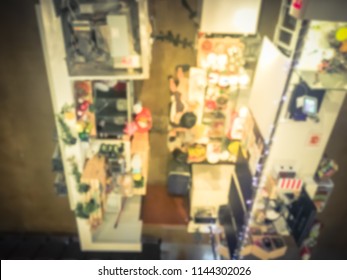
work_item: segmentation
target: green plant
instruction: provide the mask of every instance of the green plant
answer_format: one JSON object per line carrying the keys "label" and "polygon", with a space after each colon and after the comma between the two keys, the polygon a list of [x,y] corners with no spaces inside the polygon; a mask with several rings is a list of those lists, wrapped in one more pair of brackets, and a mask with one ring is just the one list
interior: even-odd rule
{"label": "green plant", "polygon": [[82,183],[78,185],[78,192],[81,193],[86,193],[90,190],[90,186],[87,184]]}
{"label": "green plant", "polygon": [[62,138],[63,142],[67,145],[72,145],[76,144],[77,140],[77,138],[73,136],[71,131],[69,127],[66,123],[63,116],[62,115],[58,115],[57,117],[58,119],[58,123],[59,123],[62,134]]}
{"label": "green plant", "polygon": [[63,106],[61,110],[61,113],[59,114],[63,114],[72,111],[70,110],[74,110],[74,105],[70,105],[67,104],[63,105]]}
{"label": "green plant", "polygon": [[90,104],[88,109],[89,109],[90,112],[94,113],[96,111],[95,106],[94,104]]}
{"label": "green plant", "polygon": [[89,217],[89,212],[88,214],[85,210],[84,204],[80,202],[78,202],[75,211],[76,216],[83,219],[88,219]]}
{"label": "green plant", "polygon": [[96,203],[98,202],[95,201],[95,199],[91,199],[87,204],[86,202],[85,208],[86,206],[86,211],[90,214],[94,212],[98,209],[99,209],[100,205]]}
{"label": "green plant", "polygon": [[136,188],[140,188],[144,186],[144,177],[142,176],[140,180],[134,180],[134,187]]}
{"label": "green plant", "polygon": [[96,199],[91,199],[89,202],[85,203],[80,203],[82,202],[77,203],[77,205],[75,211],[76,216],[83,219],[88,219],[90,215],[90,214],[94,212],[100,208],[100,205],[94,200]]}
{"label": "green plant", "polygon": [[77,184],[81,183],[80,182],[81,174],[78,168],[78,166],[76,162],[75,157],[72,157],[68,159],[68,160],[72,166],[72,173],[75,178]]}
{"label": "green plant", "polygon": [[65,104],[62,108],[60,112],[57,116],[59,125],[62,133],[62,138],[63,142],[67,145],[72,145],[76,144],[77,140],[77,138],[73,136],[73,135],[70,128],[65,121],[65,119],[64,114],[72,111],[73,109],[74,111],[74,105],[71,105]]}

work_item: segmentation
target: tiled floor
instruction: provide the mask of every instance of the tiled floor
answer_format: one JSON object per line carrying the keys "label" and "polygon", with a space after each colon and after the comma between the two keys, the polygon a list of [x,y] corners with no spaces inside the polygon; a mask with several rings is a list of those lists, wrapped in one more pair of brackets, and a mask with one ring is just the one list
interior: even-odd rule
{"label": "tiled floor", "polygon": [[[170,99],[168,84],[168,76],[174,74],[175,66],[181,64],[186,64],[195,65],[195,50],[188,48],[177,47],[168,42],[154,41],[152,60],[150,75],[150,79],[140,82],[143,86],[136,86],[141,89],[138,96],[144,105],[149,107],[153,115],[154,123],[154,128],[150,136],[151,148],[151,155],[148,185],[160,185],[165,186],[167,175],[167,164],[169,157],[166,145],[167,137],[166,130],[168,122],[168,111]],[[155,15],[155,25],[159,31],[168,32],[170,29],[174,35],[180,34],[181,38],[187,38],[191,41],[195,41],[196,27],[180,4],[180,1],[173,1],[157,0],[155,1],[149,1],[151,14]],[[192,6],[196,5],[196,0],[190,1]]]}

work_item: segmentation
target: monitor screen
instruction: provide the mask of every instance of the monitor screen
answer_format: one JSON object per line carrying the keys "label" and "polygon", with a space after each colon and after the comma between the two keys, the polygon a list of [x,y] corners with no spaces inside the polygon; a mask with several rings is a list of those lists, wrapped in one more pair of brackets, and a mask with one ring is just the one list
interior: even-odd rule
{"label": "monitor screen", "polygon": [[309,116],[313,116],[317,114],[318,108],[318,102],[317,98],[310,96],[305,96],[304,99],[303,109],[303,113],[304,113]]}
{"label": "monitor screen", "polygon": [[[305,82],[301,82],[296,85],[292,93],[288,108],[289,118],[297,120],[305,120],[307,119],[304,117],[311,116],[311,112],[315,112],[312,114],[318,114],[324,98],[325,94],[325,90],[311,89]],[[298,102],[300,98],[303,101]],[[317,102],[314,101],[316,98]]]}

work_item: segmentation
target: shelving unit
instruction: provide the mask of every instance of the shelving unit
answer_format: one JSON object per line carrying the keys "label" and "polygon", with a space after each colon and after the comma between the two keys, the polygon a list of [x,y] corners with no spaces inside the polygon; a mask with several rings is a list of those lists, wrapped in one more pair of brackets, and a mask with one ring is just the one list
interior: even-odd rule
{"label": "shelving unit", "polygon": [[[243,91],[238,95],[236,109],[247,106],[248,114],[243,124],[243,132],[240,141],[241,148],[235,164],[235,171],[230,183],[227,212],[231,215],[223,226],[225,230],[231,259],[256,257],[264,259],[285,258],[286,253],[299,259],[300,246],[304,246],[306,236],[316,217],[317,211],[322,211],[332,189],[331,182],[324,187],[319,187],[319,183],[316,179],[316,173],[345,97],[347,71],[345,54],[337,41],[332,41],[336,36],[330,32],[336,32],[337,28],[344,27],[347,23],[324,22],[316,21],[313,14],[303,20],[291,15],[293,1],[283,0],[273,42],[264,37],[254,76],[251,80],[251,89]],[[202,89],[196,86],[199,77],[207,75],[206,85],[219,78],[218,66],[226,58],[210,56],[204,60],[213,44],[206,39],[199,37],[197,44],[198,52],[202,46],[205,52],[198,53],[198,66],[204,69],[195,68],[191,70],[192,79],[190,96],[198,96],[203,100],[207,96],[202,94]],[[263,239],[270,236],[278,238],[283,244],[274,250],[267,249]],[[271,219],[270,210],[276,213],[273,203],[281,213],[277,221]],[[310,99],[312,104],[318,108],[309,113],[305,99]],[[301,95],[296,95],[296,87],[305,84],[305,92]],[[292,106],[299,113],[300,117],[293,117]],[[188,230],[194,231],[197,227],[192,221]],[[203,225],[200,230],[209,231],[208,225]],[[253,232],[256,227],[262,227],[260,233]],[[235,92],[235,88],[229,86],[229,94]],[[208,207],[211,201],[199,205]],[[221,43],[218,55],[223,54]],[[200,118],[204,122],[203,107]],[[283,167],[283,172],[277,171],[279,166]],[[227,80],[227,70],[222,77]],[[216,200],[210,191],[212,202]],[[214,230],[218,236],[218,226]],[[227,117],[226,122],[230,123],[231,119]],[[339,67],[334,67],[337,61]],[[219,36],[214,34],[213,39]],[[195,191],[193,186],[191,193]]]}
{"label": "shelving unit", "polygon": [[298,38],[298,34],[301,27],[301,21],[297,20],[297,19],[290,15],[291,0],[282,0],[278,22],[275,30],[275,34],[273,40],[274,44],[278,46],[280,50],[282,50],[286,55],[290,56],[294,51],[296,42]]}
{"label": "shelving unit", "polygon": [[[59,16],[62,18],[62,32],[66,43],[64,47],[66,51],[68,69],[71,80],[92,80],[96,78],[103,80],[113,80],[115,76],[120,80],[130,79],[132,80],[149,78],[149,67],[151,60],[151,55],[150,36],[151,28],[148,16],[147,0],[134,1],[136,0],[129,0],[126,4],[113,1],[104,1],[97,3],[88,3],[80,2],[78,12],[71,19],[71,15],[63,13]],[[96,39],[94,44],[89,45],[86,34],[91,31]],[[103,14],[107,14],[105,18],[99,18],[95,19],[95,13]],[[80,41],[82,41],[81,48],[75,53],[73,49],[78,48]],[[80,53],[86,53],[86,57],[81,57]],[[89,49],[98,49],[94,52]],[[71,27],[66,23],[71,22]]]}
{"label": "shelving unit", "polygon": [[123,83],[127,88],[123,91],[118,92],[115,90],[111,90],[104,92],[99,90],[94,87],[94,96],[95,112],[97,128],[97,133],[99,138],[121,138],[123,134],[124,126],[126,123],[130,123],[132,119],[133,94],[130,88],[130,83]]}
{"label": "shelving unit", "polygon": [[[58,131],[58,140],[71,210],[78,214],[76,219],[81,249],[89,251],[141,251],[142,222],[140,218],[141,204],[141,195],[145,194],[145,186],[131,193],[131,197],[115,192],[110,193],[109,188],[116,190],[114,185],[124,181],[115,182],[113,176],[109,176],[109,165],[112,157],[120,157],[114,150],[111,155],[100,153],[102,145],[116,146],[120,143],[124,146],[123,151],[125,163],[124,178],[131,178],[131,158],[134,152],[139,152],[132,147],[132,143],[123,131],[126,124],[132,122],[133,115],[134,91],[132,80],[148,78],[151,55],[151,47],[149,37],[149,23],[146,0],[134,1],[137,8],[134,16],[138,17],[138,28],[139,42],[141,51],[139,59],[141,67],[133,71],[127,70],[98,71],[97,67],[91,67],[82,69],[71,65],[64,41],[66,37],[62,16],[57,16],[53,1],[47,0],[41,0],[36,10],[51,94],[54,115],[60,115],[65,124],[63,128],[56,117],[56,124]],[[68,143],[62,139],[66,131],[76,140]],[[113,86],[120,81],[126,86],[123,90],[119,91]],[[82,88],[82,96],[77,95],[75,87],[79,84]],[[98,90],[97,83],[106,86],[109,90]],[[100,131],[102,123],[110,131]],[[142,160],[147,161],[148,157],[143,156]],[[150,146],[147,140],[147,152]],[[144,173],[148,170],[146,166]],[[147,166],[147,162],[142,165]]]}
{"label": "shelving unit", "polygon": [[[328,49],[329,45],[324,40],[334,23],[292,19],[298,23],[292,26],[294,42],[288,43],[286,47],[280,42],[279,33],[283,31],[282,25],[290,10],[287,5],[287,1],[283,1],[283,12],[280,16],[274,42],[279,48],[267,46],[268,59],[265,63],[261,58],[266,50],[263,46],[258,64],[256,73],[250,98],[251,102],[251,111],[265,141],[264,149],[258,162],[256,171],[252,177],[253,196],[249,203],[249,209],[244,220],[244,228],[239,235],[238,249],[234,251],[233,258],[246,258],[249,254],[262,259],[273,258],[279,258],[285,251],[278,255],[266,254],[266,244],[257,245],[258,241],[254,239],[253,229],[261,223],[269,222],[264,218],[260,218],[259,213],[264,213],[265,218],[272,207],[265,202],[270,199],[279,202],[283,212],[278,212],[284,221],[283,226],[276,222],[276,233],[292,236],[296,243],[297,249],[297,258],[299,258],[299,250],[301,246],[305,246],[305,240],[317,217],[316,213],[322,211],[333,188],[332,181],[327,181],[324,187],[319,186],[320,182],[316,180],[316,172],[322,158],[331,133],[344,100],[346,91],[345,72],[332,73],[320,69],[320,65],[323,55],[313,58],[308,55],[310,50]],[[321,103],[316,112],[314,118],[310,116],[301,120],[289,119],[288,114],[292,100],[297,108],[301,108],[299,97],[294,96],[295,87],[304,81],[308,86],[307,90],[313,98],[320,98]],[[266,84],[269,78],[266,68],[279,62],[277,69],[287,71],[280,82],[279,73],[276,74],[279,89],[276,96],[264,95]],[[275,234],[268,229],[260,234],[260,239]],[[314,96],[314,90],[324,90],[323,96]],[[320,40],[311,41],[313,33],[319,33]],[[277,54],[278,50],[287,47],[283,55]],[[276,171],[277,166],[285,167],[283,172]],[[263,82],[257,83],[258,78],[265,74]],[[275,173],[282,183],[272,179]],[[289,193],[292,198],[286,198],[285,193]],[[286,67],[281,66],[281,58]],[[252,100],[257,107],[252,106]],[[297,184],[300,188],[296,191]],[[254,102],[260,98],[260,102]],[[301,29],[296,29],[296,25]],[[307,91],[304,96],[308,95]]]}

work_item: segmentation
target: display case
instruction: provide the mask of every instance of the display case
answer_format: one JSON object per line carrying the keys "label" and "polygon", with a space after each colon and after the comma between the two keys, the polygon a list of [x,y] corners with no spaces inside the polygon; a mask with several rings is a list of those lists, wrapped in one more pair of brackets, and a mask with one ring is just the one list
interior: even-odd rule
{"label": "display case", "polygon": [[313,198],[313,200],[318,212],[322,212],[324,210],[330,196],[333,190],[334,186],[334,184],[332,180],[330,179],[325,179],[318,182],[317,183],[317,189]]}
{"label": "display case", "polygon": [[98,138],[114,138],[118,139],[123,137],[126,124],[132,121],[132,116],[133,98],[129,83],[121,82],[116,82],[111,88],[100,82],[95,82],[93,85],[94,107],[95,113],[96,129]]}
{"label": "display case", "polygon": [[61,55],[66,61],[69,75],[71,79],[87,80],[96,77],[100,79],[136,79],[146,79],[149,75],[149,67],[151,59],[151,42],[150,37],[151,27],[148,15],[147,0],[134,1],[113,1],[109,0],[101,1],[86,0],[82,1],[59,1],[54,5],[48,0],[42,0],[41,5],[44,14],[48,16],[46,26],[49,30],[49,34],[46,34],[48,40],[59,42],[59,52],[55,52],[57,56]]}

